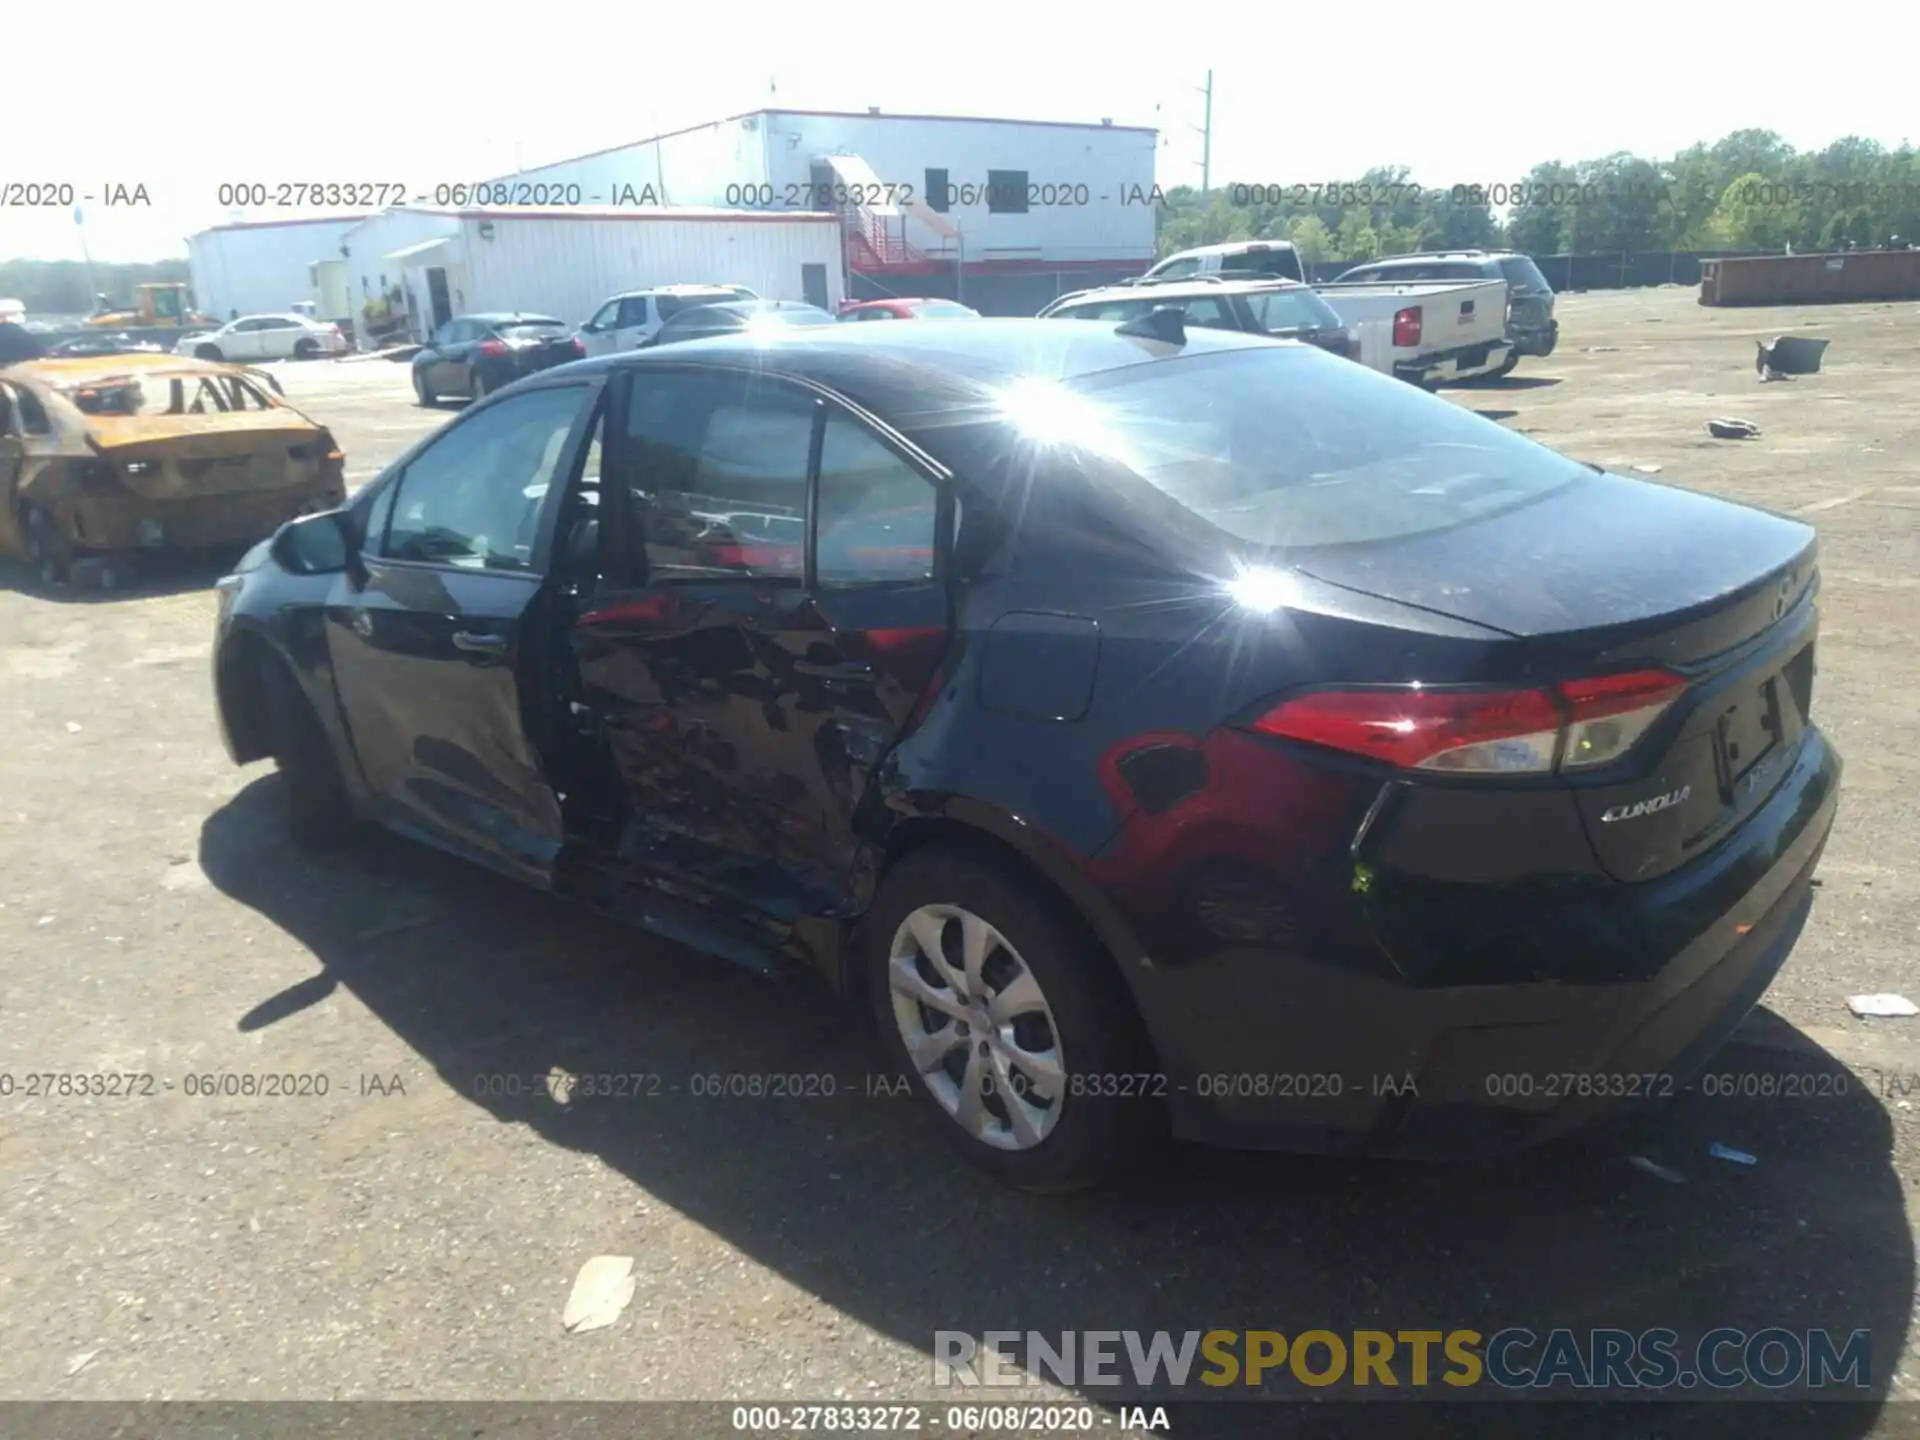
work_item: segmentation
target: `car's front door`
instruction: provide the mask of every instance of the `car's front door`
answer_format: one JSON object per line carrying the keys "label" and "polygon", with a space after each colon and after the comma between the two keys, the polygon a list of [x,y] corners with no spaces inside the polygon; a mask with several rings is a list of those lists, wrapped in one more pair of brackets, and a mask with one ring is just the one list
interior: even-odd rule
{"label": "car's front door", "polygon": [[651,334],[657,323],[652,313],[649,296],[626,296],[620,301],[613,332],[611,349],[616,352],[637,348]]}
{"label": "car's front door", "polygon": [[[629,805],[619,845],[623,861],[662,890],[738,917],[775,923],[844,906],[852,883],[855,817],[875,768],[902,731],[944,648],[949,610],[937,559],[943,493],[927,466],[844,409],[808,390],[742,370],[641,368],[630,373],[630,393],[611,402],[626,430],[609,448],[608,506],[621,506],[644,545],[644,572],[606,590],[571,632],[585,704],[593,711]],[[818,517],[808,524],[810,487],[817,491]]]}
{"label": "car's front door", "polygon": [[470,320],[455,320],[442,327],[434,342],[434,355],[428,367],[429,381],[434,393],[467,394],[469,381],[465,361],[471,336],[478,327]]}
{"label": "car's front door", "polygon": [[256,319],[247,319],[232,323],[226,330],[213,337],[224,359],[235,361],[254,361],[261,357],[261,322]]}
{"label": "car's front door", "polygon": [[622,303],[619,299],[607,301],[582,327],[580,334],[589,357],[596,357],[612,353],[617,349],[615,331]]}
{"label": "car's front door", "polygon": [[325,631],[340,701],[361,771],[384,818],[536,883],[548,883],[563,834],[560,813],[543,754],[546,732],[545,583],[561,496],[575,478],[601,385],[585,381],[539,388],[481,407],[455,422],[409,459],[372,507],[361,581],[344,579],[329,601]]}

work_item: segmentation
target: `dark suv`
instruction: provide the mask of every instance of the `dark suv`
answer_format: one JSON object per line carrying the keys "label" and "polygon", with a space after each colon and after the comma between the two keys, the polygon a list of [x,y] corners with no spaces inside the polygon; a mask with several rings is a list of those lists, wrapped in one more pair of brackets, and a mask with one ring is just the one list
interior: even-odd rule
{"label": "dark suv", "polygon": [[1507,336],[1515,346],[1497,375],[1509,374],[1522,356],[1549,356],[1557,346],[1558,324],[1554,316],[1555,292],[1531,258],[1522,253],[1471,250],[1403,255],[1367,263],[1340,275],[1337,283],[1356,282],[1500,279],[1508,284]]}

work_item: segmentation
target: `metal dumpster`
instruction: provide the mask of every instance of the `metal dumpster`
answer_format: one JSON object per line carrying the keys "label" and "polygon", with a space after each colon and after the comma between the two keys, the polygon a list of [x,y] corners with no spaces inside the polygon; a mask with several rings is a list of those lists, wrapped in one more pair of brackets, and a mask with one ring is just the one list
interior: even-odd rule
{"label": "metal dumpster", "polygon": [[1703,259],[1699,304],[1711,306],[1766,305],[1789,303],[1832,303],[1883,300],[1920,299],[1920,249]]}

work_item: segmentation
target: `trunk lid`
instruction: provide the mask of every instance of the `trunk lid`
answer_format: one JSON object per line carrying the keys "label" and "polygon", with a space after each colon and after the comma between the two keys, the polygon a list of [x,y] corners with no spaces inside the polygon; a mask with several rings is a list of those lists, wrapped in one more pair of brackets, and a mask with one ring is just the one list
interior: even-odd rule
{"label": "trunk lid", "polygon": [[310,422],[287,410],[217,417],[173,416],[90,423],[89,439],[114,469],[116,479],[133,493],[154,500],[282,488],[319,479],[331,448],[326,436]]}
{"label": "trunk lid", "polygon": [[1322,581],[1506,632],[1518,641],[1515,670],[1537,680],[1565,680],[1660,666],[1682,674],[1690,685],[1623,760],[1567,776],[1597,859],[1606,873],[1623,882],[1654,878],[1700,855],[1742,824],[1786,777],[1810,715],[1816,633],[1817,543],[1811,526],[1686,490],[1594,474],[1538,501],[1442,531],[1306,557],[1298,568]]}

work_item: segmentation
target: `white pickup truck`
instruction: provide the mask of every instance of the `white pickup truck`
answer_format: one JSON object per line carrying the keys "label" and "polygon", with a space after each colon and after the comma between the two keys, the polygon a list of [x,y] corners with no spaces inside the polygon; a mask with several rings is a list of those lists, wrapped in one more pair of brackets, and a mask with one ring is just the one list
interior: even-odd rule
{"label": "white pickup truck", "polygon": [[1341,319],[1359,343],[1359,362],[1428,389],[1446,381],[1473,378],[1500,370],[1513,346],[1506,336],[1506,282],[1495,281],[1363,282],[1319,284],[1313,287]]}

